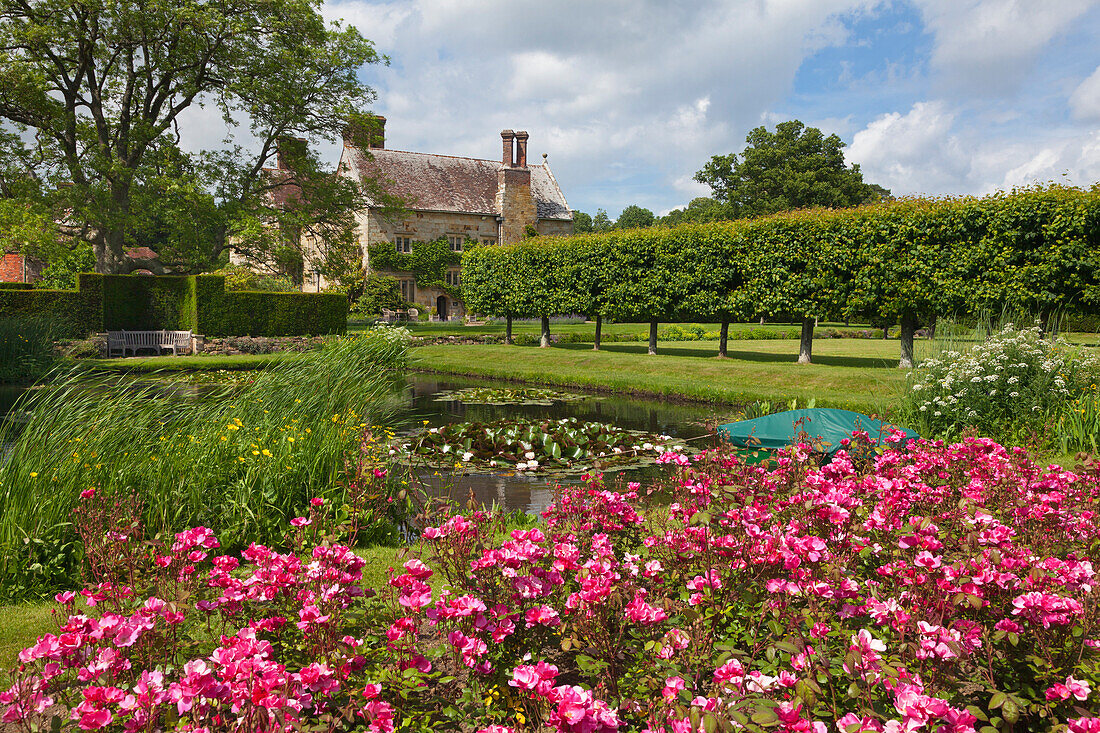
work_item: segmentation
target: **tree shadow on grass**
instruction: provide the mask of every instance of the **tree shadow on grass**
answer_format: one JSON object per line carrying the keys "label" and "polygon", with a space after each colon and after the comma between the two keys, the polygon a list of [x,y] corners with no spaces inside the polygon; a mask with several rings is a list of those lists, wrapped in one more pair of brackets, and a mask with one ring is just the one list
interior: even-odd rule
{"label": "tree shadow on grass", "polygon": [[[814,354],[813,363],[819,365],[874,369],[896,368],[897,360],[874,357],[823,355]],[[790,353],[773,353],[731,349],[727,349],[728,359],[760,363],[797,363],[797,350]],[[717,358],[717,342],[706,342],[714,345],[709,347],[695,347],[670,349],[659,346],[657,355],[703,358]],[[601,350],[617,353],[645,355],[649,351],[646,343],[606,343],[601,345]],[[591,344],[572,343],[568,344],[556,344],[555,348],[577,351],[592,350]]]}

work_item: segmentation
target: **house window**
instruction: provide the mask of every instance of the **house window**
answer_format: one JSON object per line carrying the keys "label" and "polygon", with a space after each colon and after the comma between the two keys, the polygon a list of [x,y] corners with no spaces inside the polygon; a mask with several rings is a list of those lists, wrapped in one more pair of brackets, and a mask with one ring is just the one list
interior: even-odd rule
{"label": "house window", "polygon": [[463,252],[463,245],[465,238],[463,235],[447,235],[447,238],[451,251],[456,252]]}
{"label": "house window", "polygon": [[461,286],[460,270],[448,270],[445,276],[447,285],[453,287],[457,287]]}
{"label": "house window", "polygon": [[405,235],[395,235],[395,250],[399,253],[411,253],[411,236]]}
{"label": "house window", "polygon": [[399,279],[401,298],[407,302],[414,302],[415,296],[415,281],[412,279]]}
{"label": "house window", "polygon": [[480,239],[483,245],[497,245],[498,241],[496,236],[484,236]]}

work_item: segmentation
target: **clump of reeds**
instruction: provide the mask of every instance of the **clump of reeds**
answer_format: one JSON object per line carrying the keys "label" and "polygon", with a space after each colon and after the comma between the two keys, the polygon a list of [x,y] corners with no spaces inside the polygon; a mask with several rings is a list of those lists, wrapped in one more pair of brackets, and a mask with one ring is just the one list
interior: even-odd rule
{"label": "clump of reeds", "polygon": [[29,415],[25,424],[9,425],[0,432],[0,446],[8,443],[8,457],[0,461],[0,588],[55,584],[72,573],[80,558],[69,523],[72,509],[84,491],[110,492],[125,501],[138,496],[144,508],[144,522],[154,531],[203,525],[214,529],[225,546],[277,541],[287,524],[315,495],[339,500],[341,472],[345,469],[348,452],[357,450],[363,428],[387,418],[394,403],[394,368],[405,360],[403,340],[368,335],[331,341],[323,350],[293,358],[258,374],[250,384],[199,400],[167,399],[155,384],[140,385],[119,376],[98,376],[76,367],[55,374],[50,387],[35,392],[16,407]]}

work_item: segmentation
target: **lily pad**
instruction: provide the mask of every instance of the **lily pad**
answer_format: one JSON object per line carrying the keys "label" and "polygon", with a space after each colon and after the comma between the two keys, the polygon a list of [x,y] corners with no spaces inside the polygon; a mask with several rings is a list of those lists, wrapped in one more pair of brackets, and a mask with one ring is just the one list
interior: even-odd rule
{"label": "lily pad", "polygon": [[475,471],[506,471],[550,473],[581,473],[597,465],[604,473],[656,463],[659,455],[668,452],[692,454],[697,451],[664,436],[624,429],[605,423],[582,421],[576,418],[528,421],[510,419],[491,422],[463,422],[427,429],[401,439],[394,444],[395,455],[412,463],[424,463]]}
{"label": "lily pad", "polygon": [[455,401],[465,404],[507,405],[549,405],[556,401],[571,401],[584,399],[586,395],[559,391],[550,389],[533,387],[499,388],[487,387],[473,387],[437,393],[433,400],[447,402]]}

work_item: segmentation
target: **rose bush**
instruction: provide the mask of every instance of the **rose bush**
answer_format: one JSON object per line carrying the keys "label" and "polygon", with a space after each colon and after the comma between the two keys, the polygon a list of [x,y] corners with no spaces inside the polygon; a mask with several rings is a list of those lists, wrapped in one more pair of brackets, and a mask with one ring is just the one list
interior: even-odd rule
{"label": "rose bush", "polygon": [[452,516],[423,531],[422,543],[382,589],[361,589],[362,561],[330,533],[329,506],[317,505],[290,530],[288,554],[253,544],[238,557],[216,555],[217,539],[202,527],[177,534],[168,545],[138,542],[115,525],[94,524],[113,551],[99,553],[103,570],[81,595],[61,593],[62,627],[24,651],[0,704],[5,722],[26,728],[55,719],[57,727],[122,730],[455,730],[501,733],[516,731],[714,731],[741,728],[810,731],[1100,730],[1100,718],[1092,717],[1100,678],[1095,573],[1100,475],[1037,466],[1024,452],[978,438],[950,445],[923,441],[870,456],[860,435],[828,465],[816,466],[805,445],[792,448],[773,470],[745,465],[721,450],[667,458],[674,475],[662,485],[610,491],[598,475],[563,491],[539,527],[503,533],[502,519],[484,511]]}

